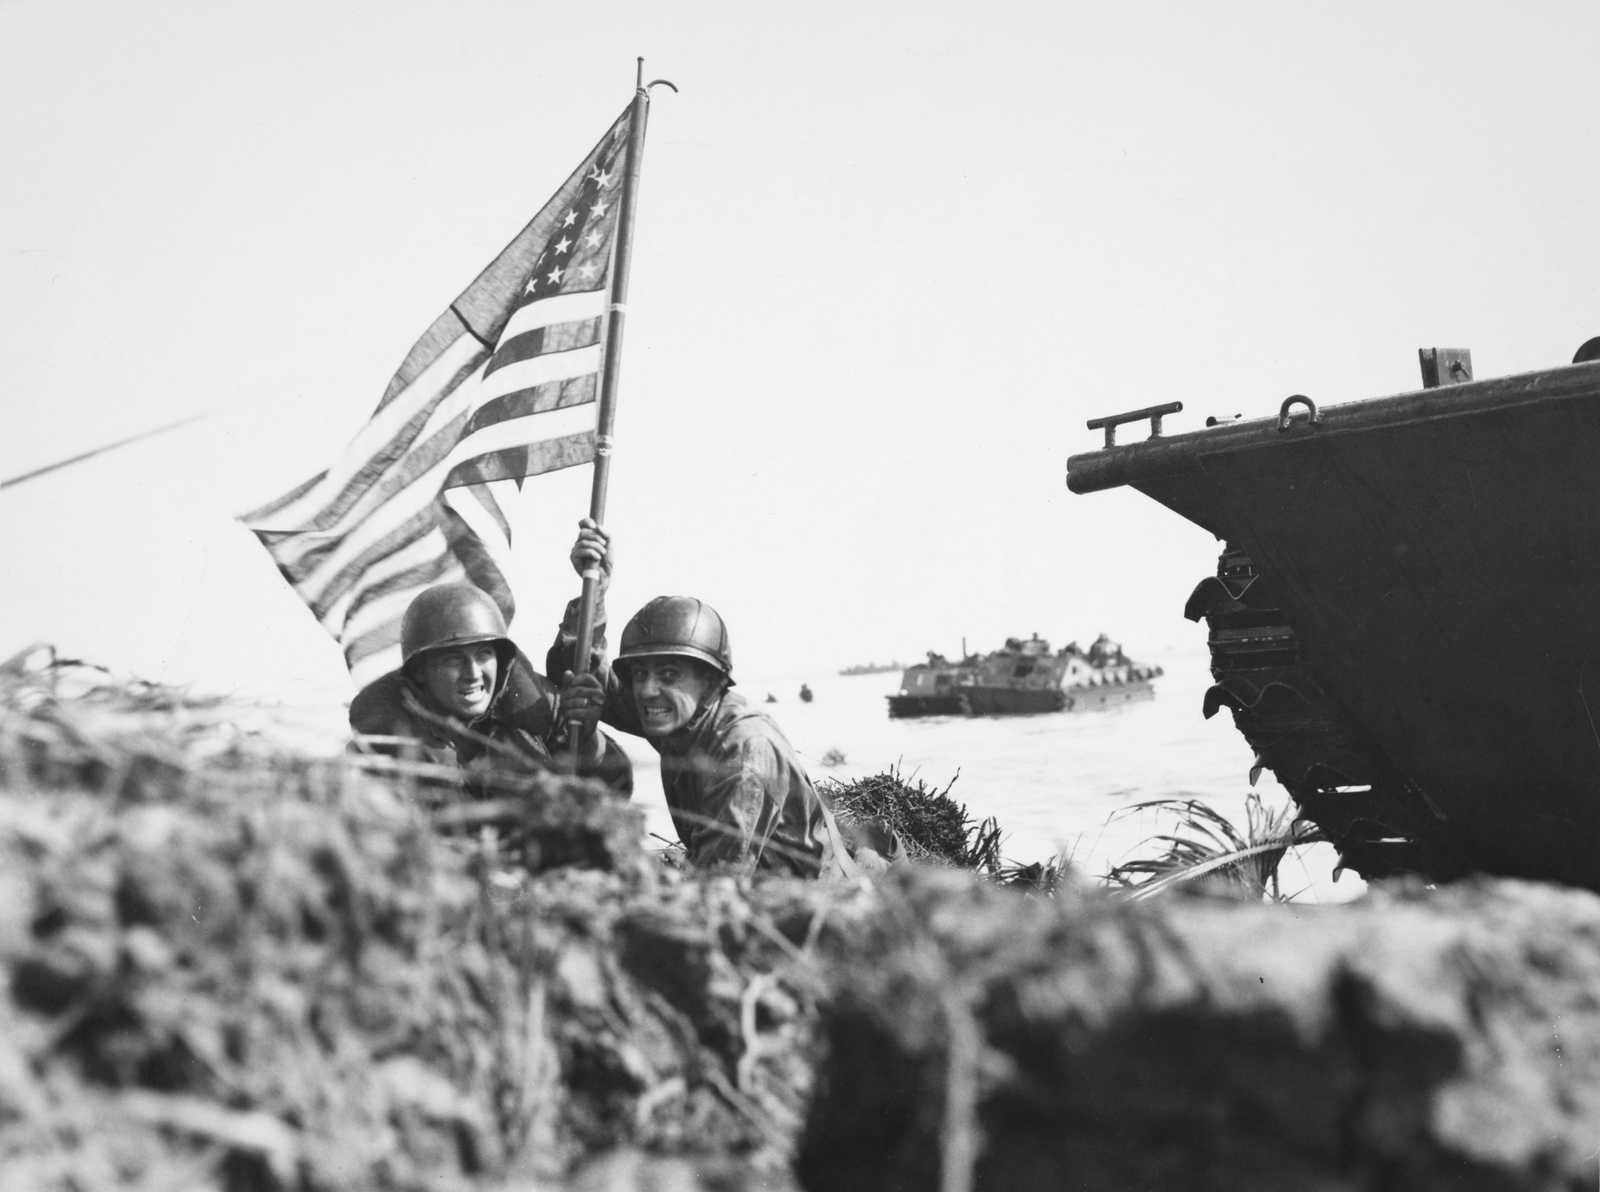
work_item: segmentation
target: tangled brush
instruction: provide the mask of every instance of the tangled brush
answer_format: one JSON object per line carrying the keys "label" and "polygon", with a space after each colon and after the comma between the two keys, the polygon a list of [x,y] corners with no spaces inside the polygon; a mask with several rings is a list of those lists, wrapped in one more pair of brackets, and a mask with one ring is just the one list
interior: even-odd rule
{"label": "tangled brush", "polygon": [[992,874],[1000,870],[1000,827],[993,817],[974,822],[965,806],[948,795],[959,773],[942,789],[932,788],[919,779],[903,777],[895,765],[888,770],[850,782],[825,781],[818,787],[830,801],[840,822],[848,826],[876,820],[892,829],[904,846],[908,856],[914,860],[933,861]]}

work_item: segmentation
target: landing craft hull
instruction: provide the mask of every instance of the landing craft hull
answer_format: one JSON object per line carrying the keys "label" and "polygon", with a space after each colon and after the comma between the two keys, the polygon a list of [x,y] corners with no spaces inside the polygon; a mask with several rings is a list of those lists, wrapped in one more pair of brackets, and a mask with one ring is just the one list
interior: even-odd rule
{"label": "landing craft hull", "polygon": [[1086,685],[1073,685],[1064,690],[1065,710],[1079,712],[1099,710],[1125,703],[1154,697],[1154,686],[1149,680],[1133,680],[1125,683],[1090,686]]}
{"label": "landing craft hull", "polygon": [[959,695],[934,695],[928,696],[906,695],[889,695],[888,700],[890,718],[907,718],[940,715],[959,715],[965,713],[966,707]]}
{"label": "landing craft hull", "polygon": [[970,686],[963,691],[970,713],[977,716],[1023,715],[1062,711],[1066,706],[1066,695],[1059,687],[1026,689],[985,686]]}
{"label": "landing craft hull", "polygon": [[1262,710],[1288,724],[1300,699],[1350,748],[1334,758],[1298,754],[1284,785],[1322,801],[1315,817],[1344,831],[1365,872],[1384,872],[1380,846],[1391,845],[1436,877],[1476,869],[1600,887],[1600,363],[1583,365],[1323,407],[1319,418],[1257,419],[1075,455],[1068,462],[1068,487],[1080,494],[1128,484],[1219,537],[1244,564],[1196,589],[1192,612],[1212,622],[1215,687],[1206,712],[1227,705],[1246,718]]}
{"label": "landing craft hull", "polygon": [[1001,687],[970,686],[963,688],[960,695],[934,698],[922,697],[888,696],[890,718],[957,714],[979,716],[1025,715],[1069,711],[1092,711],[1153,697],[1155,688],[1149,680],[1134,680],[1120,684],[1076,685],[1061,689],[1019,690]]}

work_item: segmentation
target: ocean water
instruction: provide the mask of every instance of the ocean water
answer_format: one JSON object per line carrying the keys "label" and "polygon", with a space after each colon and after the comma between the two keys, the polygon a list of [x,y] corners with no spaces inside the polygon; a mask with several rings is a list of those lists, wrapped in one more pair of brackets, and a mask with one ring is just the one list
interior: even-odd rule
{"label": "ocean water", "polygon": [[[1139,661],[1164,667],[1151,696],[1100,710],[1007,717],[888,718],[886,696],[899,689],[899,672],[844,677],[831,672],[739,677],[738,689],[775,718],[815,780],[848,781],[890,768],[942,790],[966,806],[974,820],[995,816],[1003,831],[1002,851],[1007,860],[1028,863],[1067,853],[1082,873],[1094,878],[1119,861],[1160,852],[1148,839],[1177,826],[1171,814],[1129,811],[1136,803],[1157,798],[1199,798],[1243,828],[1253,754],[1224,709],[1208,722],[1201,714],[1201,699],[1211,680],[1202,642],[1192,651],[1140,655]],[[1361,893],[1365,885],[1352,873],[1334,878],[1335,855],[1326,845],[1292,853],[1279,870],[1284,889],[1300,902],[1342,901]],[[641,739],[622,737],[622,744],[636,764],[636,799],[646,810],[648,830],[670,840],[676,838],[663,801],[655,755]],[[1269,773],[1262,774],[1255,788],[1269,807],[1288,806],[1289,796]],[[815,694],[809,704],[798,697],[802,682]],[[843,754],[843,763],[827,764],[829,753]]]}

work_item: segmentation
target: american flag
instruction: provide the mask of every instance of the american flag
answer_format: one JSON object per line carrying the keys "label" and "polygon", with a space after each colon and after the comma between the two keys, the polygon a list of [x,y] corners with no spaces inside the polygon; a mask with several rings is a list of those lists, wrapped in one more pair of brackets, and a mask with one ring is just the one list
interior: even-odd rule
{"label": "american flag", "polygon": [[414,594],[433,583],[467,579],[494,596],[509,622],[515,607],[508,576],[511,529],[501,502],[531,476],[594,460],[595,408],[603,359],[606,308],[630,119],[625,110],[553,198],[414,344],[371,417],[331,467],[242,518],[325,629],[339,641],[358,687],[399,664],[399,621]]}

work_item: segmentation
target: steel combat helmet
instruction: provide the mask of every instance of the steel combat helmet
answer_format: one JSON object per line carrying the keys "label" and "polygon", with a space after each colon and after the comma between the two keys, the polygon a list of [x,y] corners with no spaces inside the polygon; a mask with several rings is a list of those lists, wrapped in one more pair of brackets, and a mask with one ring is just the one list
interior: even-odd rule
{"label": "steel combat helmet", "polygon": [[658,596],[645,604],[628,622],[622,632],[619,649],[613,668],[621,679],[626,680],[628,663],[632,659],[651,656],[674,655],[697,659],[710,665],[731,684],[731,647],[725,622],[713,607],[697,598],[684,596]]}
{"label": "steel combat helmet", "polygon": [[484,591],[469,583],[436,584],[417,595],[406,608],[401,625],[402,666],[408,666],[422,654],[430,651],[482,643],[493,643],[503,668],[515,656],[515,647],[508,636],[505,620],[496,602]]}

